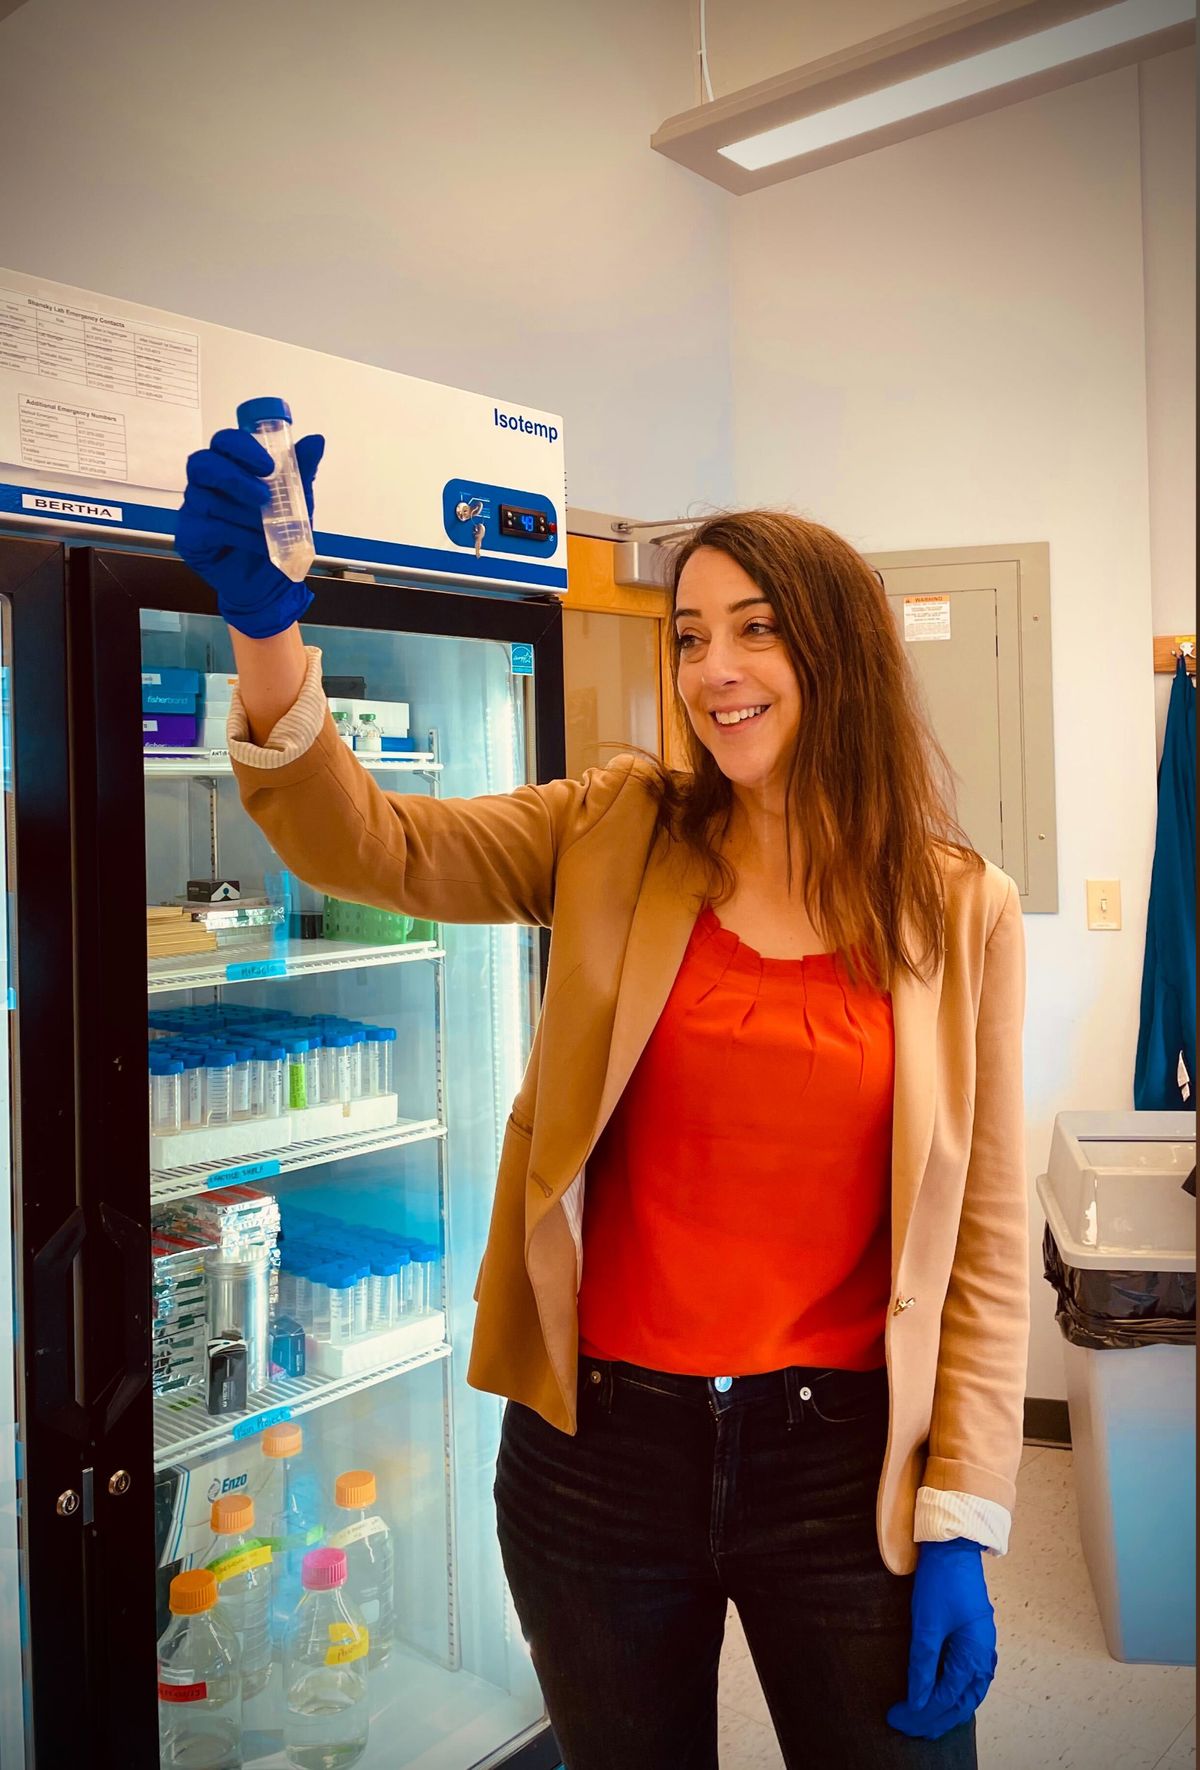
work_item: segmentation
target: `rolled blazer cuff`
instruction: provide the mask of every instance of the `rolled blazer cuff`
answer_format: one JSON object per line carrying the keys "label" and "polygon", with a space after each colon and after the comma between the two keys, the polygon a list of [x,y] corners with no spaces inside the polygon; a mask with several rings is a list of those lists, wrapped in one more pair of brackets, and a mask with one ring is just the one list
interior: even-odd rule
{"label": "rolled blazer cuff", "polygon": [[921,1487],[917,1493],[914,1523],[914,1541],[945,1541],[960,1537],[976,1542],[993,1555],[1007,1554],[1011,1525],[1011,1512],[996,1502],[984,1499],[972,1493]]}
{"label": "rolled blazer cuff", "polygon": [[323,726],[327,704],[322,685],[321,648],[309,646],[305,648],[307,664],[304,682],[292,707],[278,719],[263,746],[248,741],[249,724],[238,688],[234,689],[227,725],[227,741],[231,758],[244,765],[271,770],[281,768],[303,756],[312,746]]}

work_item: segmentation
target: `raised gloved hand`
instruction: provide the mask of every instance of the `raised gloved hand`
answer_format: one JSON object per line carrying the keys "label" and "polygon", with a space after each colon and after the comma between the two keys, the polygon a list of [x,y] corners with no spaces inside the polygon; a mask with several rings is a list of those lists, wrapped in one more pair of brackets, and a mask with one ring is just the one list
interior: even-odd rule
{"label": "raised gloved hand", "polygon": [[[186,492],[176,525],[175,544],[179,555],[216,590],[220,613],[229,625],[252,638],[265,638],[283,631],[303,614],[313,599],[305,585],[286,578],[268,557],[261,516],[270,495],[264,481],[274,467],[270,455],[248,431],[228,428],[215,434],[209,447],[188,457]],[[313,511],[313,482],[326,446],[323,436],[311,435],[296,441],[295,452],[311,521]]]}
{"label": "raised gloved hand", "polygon": [[972,1717],[990,1686],[997,1665],[995,1619],[983,1571],[981,1546],[958,1537],[948,1542],[920,1542],[912,1599],[912,1627],[907,1698],[888,1710],[887,1721],[893,1728],[912,1737],[935,1739]]}

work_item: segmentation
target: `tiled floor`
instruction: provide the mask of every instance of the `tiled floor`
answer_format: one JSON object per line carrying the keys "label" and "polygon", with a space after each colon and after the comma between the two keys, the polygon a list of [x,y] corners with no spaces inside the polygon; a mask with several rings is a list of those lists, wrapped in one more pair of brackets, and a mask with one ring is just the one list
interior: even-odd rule
{"label": "tiled floor", "polygon": [[[980,1770],[1186,1770],[1195,1764],[1196,1683],[1194,1669],[1125,1665],[1109,1659],[1079,1542],[1069,1452],[1029,1447],[1022,1462],[1018,1512],[1009,1556],[988,1560],[988,1577],[1000,1635],[998,1675],[977,1717]],[[782,1761],[736,1614],[731,1611],[721,1673],[721,1770],[781,1770]]]}

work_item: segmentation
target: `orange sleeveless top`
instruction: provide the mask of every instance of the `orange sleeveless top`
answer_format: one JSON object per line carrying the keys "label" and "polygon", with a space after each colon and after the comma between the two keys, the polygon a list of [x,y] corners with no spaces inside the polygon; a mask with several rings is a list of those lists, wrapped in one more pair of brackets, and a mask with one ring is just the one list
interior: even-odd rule
{"label": "orange sleeveless top", "polygon": [[795,1365],[869,1369],[884,1363],[884,1326],[890,1298],[890,1180],[894,1039],[890,996],[861,981],[852,987],[836,954],[790,960],[762,958],[704,908],[660,1019],[588,1165],[579,1307],[581,1352],[683,1375],[745,1375]]}

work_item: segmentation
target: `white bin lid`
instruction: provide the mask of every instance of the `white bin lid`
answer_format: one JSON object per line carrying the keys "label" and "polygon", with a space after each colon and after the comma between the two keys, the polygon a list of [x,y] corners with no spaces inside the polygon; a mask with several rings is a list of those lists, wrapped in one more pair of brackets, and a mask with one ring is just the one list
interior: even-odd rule
{"label": "white bin lid", "polygon": [[1037,1179],[1038,1195],[1064,1263],[1080,1268],[1154,1271],[1189,1271],[1195,1267],[1197,1201],[1181,1188],[1195,1161],[1195,1117],[1185,1112],[1128,1112],[1063,1113],[1056,1116],[1047,1173]]}

